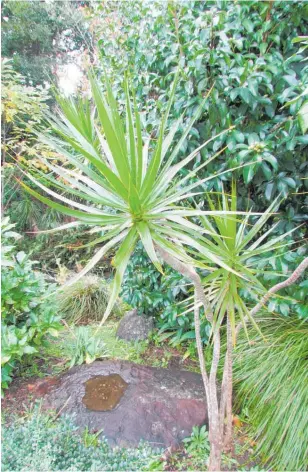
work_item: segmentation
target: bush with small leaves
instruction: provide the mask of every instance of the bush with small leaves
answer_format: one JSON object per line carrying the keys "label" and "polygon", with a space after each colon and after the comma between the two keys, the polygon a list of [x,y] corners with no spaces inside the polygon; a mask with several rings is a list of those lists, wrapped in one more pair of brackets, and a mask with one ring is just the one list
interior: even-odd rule
{"label": "bush with small leaves", "polygon": [[41,413],[39,408],[36,408],[31,416],[3,429],[2,456],[2,472],[13,471],[17,472],[48,471],[124,471],[147,470],[150,463],[159,456],[160,451],[151,449],[149,445],[143,444],[134,449],[122,448],[111,448],[104,437],[88,447],[78,429],[70,418],[66,417],[53,421],[51,417]]}

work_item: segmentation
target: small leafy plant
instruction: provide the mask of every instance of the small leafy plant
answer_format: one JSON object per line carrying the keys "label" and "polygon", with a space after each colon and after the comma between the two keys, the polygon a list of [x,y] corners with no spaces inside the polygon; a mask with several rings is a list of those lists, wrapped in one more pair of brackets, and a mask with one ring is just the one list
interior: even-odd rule
{"label": "small leafy plant", "polygon": [[68,351],[71,359],[70,366],[71,368],[75,365],[80,365],[84,363],[89,364],[93,362],[98,358],[107,357],[108,353],[106,349],[105,344],[99,337],[97,334],[93,333],[93,329],[90,327],[82,326],[75,329],[76,330],[71,330],[72,336],[69,345]]}
{"label": "small leafy plant", "polygon": [[202,455],[203,458],[209,454],[210,450],[210,446],[208,437],[208,433],[204,424],[202,427],[194,426],[192,430],[191,436],[183,440],[184,445],[187,452],[195,456],[198,455]]}
{"label": "small leafy plant", "polygon": [[133,449],[121,448],[111,448],[104,437],[89,440],[89,432],[84,433],[74,425],[72,418],[62,417],[55,421],[51,416],[41,413],[39,408],[35,408],[34,412],[27,417],[3,428],[2,457],[2,468],[4,472],[13,471],[46,471],[88,471],[93,470],[124,471],[147,470],[147,466],[156,459],[160,452],[145,444]]}

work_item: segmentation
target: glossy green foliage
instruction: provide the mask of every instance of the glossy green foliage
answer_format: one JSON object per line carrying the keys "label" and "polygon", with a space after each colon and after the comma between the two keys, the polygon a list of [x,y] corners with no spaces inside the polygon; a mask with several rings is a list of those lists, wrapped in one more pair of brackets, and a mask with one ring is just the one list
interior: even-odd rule
{"label": "glossy green foliage", "polygon": [[[168,343],[173,346],[186,345],[194,345],[195,335],[193,320],[193,314],[188,308],[189,303],[188,299],[191,294],[191,284],[178,273],[166,265],[164,267],[164,275],[157,271],[155,267],[150,263],[146,253],[142,246],[138,245],[128,265],[125,275],[122,288],[121,295],[124,301],[134,308],[140,313],[155,317],[155,324],[159,331],[159,338],[161,341],[168,340]],[[204,317],[201,317],[201,335],[204,342],[208,342],[210,332],[210,328],[209,324]],[[194,348],[192,350],[189,354],[193,354]]]}
{"label": "glossy green foliage", "polygon": [[124,301],[134,308],[137,308],[139,313],[157,317],[163,316],[164,311],[172,308],[176,309],[175,302],[183,299],[187,293],[189,288],[183,277],[167,266],[164,269],[164,275],[157,271],[153,265],[149,264],[149,260],[145,251],[139,243],[129,263],[125,275],[121,295]]}
{"label": "glossy green foliage", "polygon": [[2,470],[7,472],[13,470],[17,472],[22,471],[77,471],[96,471],[100,470],[117,471],[134,471],[147,470],[147,466],[162,452],[151,448],[149,445],[141,445],[137,448],[132,449],[124,448],[111,448],[104,437],[97,438],[95,434],[85,433],[75,426],[72,418],[62,417],[54,421],[53,417],[41,413],[37,407],[30,416],[3,428],[2,457]]}
{"label": "glossy green foliage", "polygon": [[[200,95],[214,83],[214,88],[201,116],[182,145],[181,151],[186,152],[194,148],[207,136],[212,135],[233,124],[236,128],[232,133],[222,136],[201,152],[200,161],[195,161],[194,165],[204,161],[210,153],[223,145],[227,146],[225,152],[204,170],[205,175],[248,162],[253,162],[237,172],[238,188],[241,209],[246,209],[249,201],[254,203],[254,208],[263,211],[278,193],[288,197],[281,207],[283,219],[294,226],[303,219],[305,196],[307,189],[307,136],[303,127],[303,107],[307,100],[307,64],[304,60],[307,52],[301,42],[292,42],[293,38],[305,34],[305,25],[308,15],[307,3],[302,1],[288,2],[249,1],[238,2],[216,1],[184,1],[178,2],[134,1],[100,4],[93,3],[89,15],[93,14],[96,22],[95,30],[104,62],[114,70],[115,80],[119,80],[125,70],[130,69],[137,95],[143,103],[146,99],[149,111],[147,127],[150,131],[157,121],[157,107],[166,101],[171,77],[171,71],[180,63],[183,68],[176,93],[172,119],[179,117],[184,109],[186,117],[193,114],[201,99]],[[223,182],[230,182],[231,174],[225,174],[204,184],[204,189],[221,191]]]}
{"label": "glossy green foliage", "polygon": [[38,347],[43,343],[43,337],[47,334],[56,336],[61,326],[54,299],[52,295],[53,287],[48,285],[41,274],[33,270],[34,261],[29,260],[28,256],[23,251],[15,254],[12,240],[16,239],[16,234],[11,230],[14,225],[10,225],[6,217],[2,223],[2,266],[1,281],[2,295],[1,299],[2,321],[1,339],[2,343],[2,387],[6,388],[11,379],[11,374],[16,363],[25,355],[38,353]]}
{"label": "glossy green foliage", "polygon": [[307,387],[308,328],[307,321],[301,321],[293,317],[288,319],[280,316],[273,318],[262,318],[258,320],[261,330],[265,334],[265,338],[260,337],[253,328],[249,328],[250,345],[243,332],[240,337],[236,349],[234,359],[234,373],[236,396],[238,403],[248,414],[248,420],[252,425],[252,430],[257,440],[257,449],[265,460],[270,462],[272,470],[288,470],[301,471],[306,469],[307,463],[307,450],[308,434],[306,420],[306,414],[308,406]]}

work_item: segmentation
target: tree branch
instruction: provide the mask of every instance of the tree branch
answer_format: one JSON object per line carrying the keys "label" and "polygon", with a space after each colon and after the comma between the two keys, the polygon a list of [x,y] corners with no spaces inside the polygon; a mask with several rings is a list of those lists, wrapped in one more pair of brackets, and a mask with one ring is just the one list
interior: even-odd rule
{"label": "tree branch", "polygon": [[[265,307],[265,305],[271,296],[278,291],[291,285],[295,283],[304,272],[308,266],[308,257],[306,257],[301,263],[294,271],[289,278],[284,281],[279,283],[274,286],[264,295],[260,301],[250,312],[250,316],[246,316],[244,319],[244,322],[249,321],[249,318],[253,317],[261,308]],[[236,329],[236,337],[243,325],[241,322]]]}

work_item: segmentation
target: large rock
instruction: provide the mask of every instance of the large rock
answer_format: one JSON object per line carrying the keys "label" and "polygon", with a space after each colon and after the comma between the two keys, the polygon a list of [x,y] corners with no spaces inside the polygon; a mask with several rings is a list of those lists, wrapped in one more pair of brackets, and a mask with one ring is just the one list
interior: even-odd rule
{"label": "large rock", "polygon": [[154,323],[153,318],[143,315],[138,315],[136,310],[132,310],[127,312],[121,320],[116,334],[121,339],[129,341],[140,340],[144,340],[148,338],[149,334],[154,328]]}
{"label": "large rock", "polygon": [[123,361],[97,361],[91,364],[75,367],[61,377],[58,384],[54,389],[45,399],[45,406],[62,412],[61,414],[74,414],[76,423],[83,428],[88,427],[91,432],[97,432],[103,429],[103,433],[112,445],[135,446],[142,440],[150,442],[154,446],[165,446],[178,445],[183,438],[189,436],[194,425],[202,425],[207,423],[207,416],[204,390],[201,375],[187,371],[148,367]]}

